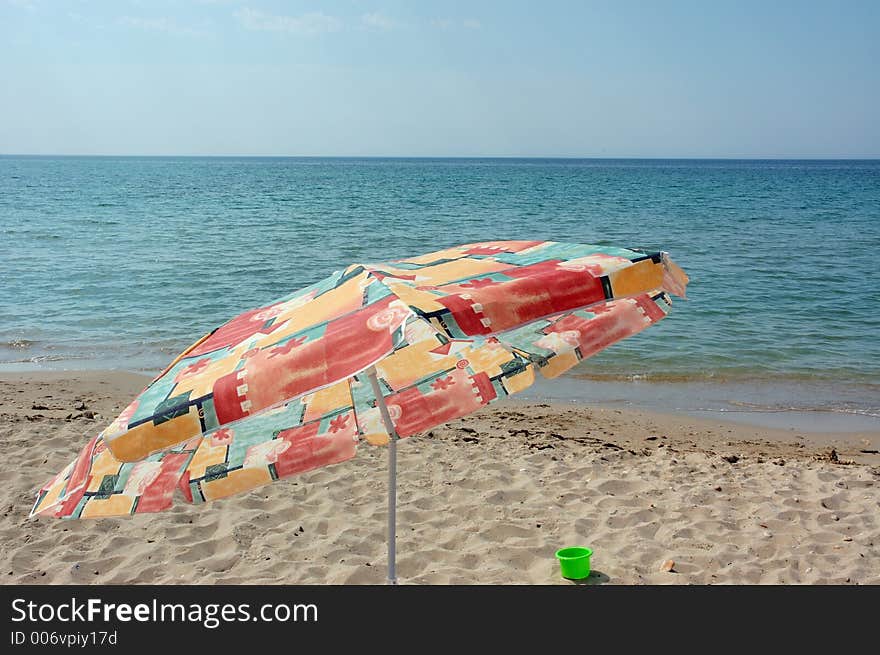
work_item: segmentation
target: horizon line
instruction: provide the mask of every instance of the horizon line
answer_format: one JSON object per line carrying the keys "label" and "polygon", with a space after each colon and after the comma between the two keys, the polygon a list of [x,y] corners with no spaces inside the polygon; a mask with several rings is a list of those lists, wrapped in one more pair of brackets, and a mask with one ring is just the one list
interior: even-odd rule
{"label": "horizon line", "polygon": [[833,155],[794,156],[788,155],[697,156],[652,156],[620,155],[610,156],[588,155],[584,156],[578,155],[322,155],[258,154],[111,154],[77,153],[0,153],[0,158],[8,157],[135,158],[175,158],[240,159],[408,159],[443,160],[465,159],[556,160],[612,160],[705,161],[873,161],[880,160],[880,154],[872,155]]}

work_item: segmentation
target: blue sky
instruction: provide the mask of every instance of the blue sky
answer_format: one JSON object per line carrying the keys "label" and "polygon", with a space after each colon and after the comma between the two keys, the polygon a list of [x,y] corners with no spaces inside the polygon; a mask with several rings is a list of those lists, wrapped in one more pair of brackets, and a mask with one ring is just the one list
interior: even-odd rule
{"label": "blue sky", "polygon": [[403,2],[344,0],[329,2],[250,0],[153,0],[102,2],[79,0],[0,0],[0,153],[69,154],[686,157],[880,157],[880,1],[659,1]]}

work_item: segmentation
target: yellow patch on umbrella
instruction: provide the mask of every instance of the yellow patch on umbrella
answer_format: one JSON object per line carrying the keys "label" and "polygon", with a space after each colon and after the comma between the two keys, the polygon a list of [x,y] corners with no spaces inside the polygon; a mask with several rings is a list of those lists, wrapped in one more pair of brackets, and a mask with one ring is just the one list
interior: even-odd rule
{"label": "yellow patch on umbrella", "polygon": [[380,377],[385,380],[392,389],[401,389],[432,373],[445,370],[454,367],[458,358],[453,355],[440,355],[430,352],[440,344],[435,338],[408,345],[395,352],[378,363],[376,367]]}
{"label": "yellow patch on umbrella", "polygon": [[461,279],[509,269],[512,265],[488,259],[470,259],[466,258],[423,268],[417,270],[381,268],[382,271],[403,276],[417,276],[413,286],[437,286],[449,283]]}
{"label": "yellow patch on umbrella", "polygon": [[189,472],[191,477],[196,478],[203,477],[208,467],[222,463],[225,461],[227,449],[225,445],[213,446],[209,437],[203,440],[196,451],[188,467]]}
{"label": "yellow patch on umbrella", "polygon": [[306,423],[322,417],[342,408],[349,407],[353,404],[348,379],[302,397],[301,402],[306,408],[302,421]]}
{"label": "yellow patch on umbrella", "polygon": [[616,299],[641,293],[647,290],[657,288],[662,285],[664,268],[662,264],[655,264],[652,260],[647,259],[625,268],[620,269],[609,274],[609,279]]}
{"label": "yellow patch on umbrella", "polygon": [[503,383],[508,394],[513,394],[523,390],[529,387],[533,384],[535,379],[534,368],[530,366],[522,372],[512,376],[504,378]]}
{"label": "yellow patch on umbrella", "polygon": [[437,296],[429,291],[417,289],[404,282],[391,278],[386,278],[384,282],[399,298],[410,306],[415,308],[423,312],[435,312],[440,311],[445,307],[437,301]]}
{"label": "yellow patch on umbrella", "polygon": [[514,360],[513,354],[498,344],[493,343],[489,343],[480,347],[464,350],[461,356],[468,362],[468,366],[477,373],[483,372],[492,377],[498,376],[502,374],[502,365],[510,362]]}
{"label": "yellow patch on umbrella", "polygon": [[579,359],[573,350],[567,352],[561,353],[549,360],[548,364],[540,369],[544,377],[550,379],[557,377],[570,369],[579,363]]}
{"label": "yellow patch on umbrella", "polygon": [[92,498],[84,507],[81,514],[81,518],[91,518],[126,515],[130,513],[136,497],[124,494],[114,494],[106,499]]}
{"label": "yellow patch on umbrella", "polygon": [[119,473],[119,469],[122,464],[113,454],[110,450],[105,450],[95,457],[92,463],[90,472],[91,480],[86,490],[93,492],[99,489],[105,475],[115,475]]}
{"label": "yellow patch on umbrella", "polygon": [[156,425],[150,421],[135,427],[111,440],[107,441],[107,445],[117,459],[123,462],[133,462],[142,459],[150,454],[177,444],[184,438],[200,433],[201,429],[197,410],[193,407],[189,407],[188,413],[163,422]]}
{"label": "yellow patch on umbrella", "polygon": [[245,491],[271,482],[272,478],[267,468],[245,468],[231,472],[225,477],[202,483],[202,490],[206,500],[215,500]]}

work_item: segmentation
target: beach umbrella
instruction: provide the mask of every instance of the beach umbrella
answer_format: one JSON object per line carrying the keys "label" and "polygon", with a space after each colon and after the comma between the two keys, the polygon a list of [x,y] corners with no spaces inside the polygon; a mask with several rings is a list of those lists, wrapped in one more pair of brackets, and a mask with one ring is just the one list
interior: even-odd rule
{"label": "beach umbrella", "polygon": [[150,383],[113,422],[84,446],[76,459],[39,490],[31,515],[77,518],[121,516],[169,509],[176,490],[190,503],[213,501],[303,472],[352,459],[359,444],[389,445],[388,580],[395,583],[396,443],[529,387],[538,373],[553,378],[615,342],[639,332],[667,315],[670,293],[683,297],[688,278],[666,255],[619,248],[544,241],[501,241],[464,245],[388,263],[351,265],[304,289],[236,317],[195,342]]}

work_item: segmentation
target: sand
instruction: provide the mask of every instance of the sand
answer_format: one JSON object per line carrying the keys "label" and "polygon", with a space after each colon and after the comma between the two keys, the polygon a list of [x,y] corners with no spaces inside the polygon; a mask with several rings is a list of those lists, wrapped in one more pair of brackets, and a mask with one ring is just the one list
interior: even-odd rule
{"label": "sand", "polygon": [[[553,553],[561,546],[584,545],[593,548],[593,574],[585,584],[829,583],[880,584],[880,462],[878,434],[818,434],[773,430],[662,414],[565,404],[506,402],[399,444],[398,576],[404,584],[574,584],[561,578]],[[26,583],[233,583],[383,583],[385,575],[387,450],[363,445],[354,460],[286,480],[244,495],[193,508],[182,499],[170,512],[120,519],[69,521],[27,518],[37,488],[73,458],[85,441],[109,422],[145,384],[146,378],[128,373],[3,374],[0,378],[0,449],[6,464],[0,472],[0,580],[7,584]]]}

